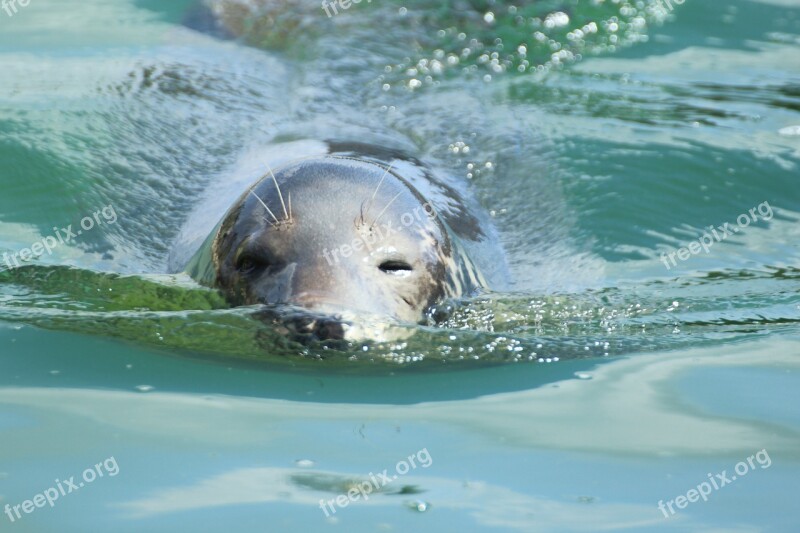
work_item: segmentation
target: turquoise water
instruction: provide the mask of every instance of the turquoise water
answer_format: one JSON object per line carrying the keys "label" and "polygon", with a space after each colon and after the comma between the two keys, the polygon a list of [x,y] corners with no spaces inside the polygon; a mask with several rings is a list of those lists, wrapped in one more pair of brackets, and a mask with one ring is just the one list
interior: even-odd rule
{"label": "turquoise water", "polygon": [[[256,12],[219,2],[224,27],[213,29],[192,2],[34,0],[11,17],[0,12],[0,254],[13,254],[78,228],[88,215],[91,228],[20,266],[0,260],[0,508],[19,506],[20,519],[0,515],[1,531],[411,531],[699,531],[795,531],[800,515],[791,502],[799,480],[800,230],[800,5],[791,0],[687,1],[669,11],[652,2],[407,3],[361,2],[328,18],[317,1],[259,2]],[[254,309],[229,309],[220,297],[183,276],[165,275],[170,244],[211,183],[230,174],[251,150],[296,139],[349,139],[402,147],[469,188],[495,220],[514,280],[511,290],[453,303],[447,322],[405,328],[408,337],[389,343],[352,343],[345,351],[293,345],[253,318]],[[27,514],[21,504],[89,468],[105,475]],[[399,475],[376,493],[326,512],[319,507],[386,469]],[[675,500],[724,473],[730,481],[697,501]],[[395,466],[412,456],[418,465],[402,475]]]}

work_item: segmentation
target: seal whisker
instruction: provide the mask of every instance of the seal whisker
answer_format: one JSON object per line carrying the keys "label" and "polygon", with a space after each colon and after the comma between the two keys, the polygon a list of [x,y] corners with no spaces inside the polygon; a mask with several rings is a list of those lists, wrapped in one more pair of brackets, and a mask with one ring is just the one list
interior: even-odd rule
{"label": "seal whisker", "polygon": [[371,225],[369,229],[373,228],[381,217],[391,205],[402,193],[402,191],[401,191],[391,199],[385,207],[381,212],[375,219]]}
{"label": "seal whisker", "polygon": [[291,192],[289,192],[288,196],[289,216],[289,222],[293,222],[292,207],[291,196]]}
{"label": "seal whisker", "polygon": [[279,186],[276,178],[269,164],[263,162],[268,169],[273,181],[279,195],[280,200],[282,205],[285,217],[286,217],[287,222],[290,218],[289,213],[288,213],[281,190]]}
{"label": "seal whisker", "polygon": [[383,182],[386,176],[390,171],[392,167],[394,162],[392,162],[388,166],[380,180],[369,202],[368,206],[366,210],[368,213],[371,208],[374,200],[377,194],[379,189]]}
{"label": "seal whisker", "polygon": [[354,224],[355,222],[358,227],[359,223],[361,225],[365,224],[365,215],[364,210],[365,202],[362,202],[360,206],[360,214],[358,218],[354,220]]}
{"label": "seal whisker", "polygon": [[249,193],[254,196],[272,217],[275,221],[275,224],[265,218],[265,220],[271,224],[274,228],[276,222],[277,223],[279,223],[279,221],[275,215],[263,201],[258,195],[256,195],[252,189],[251,190],[250,188]]}

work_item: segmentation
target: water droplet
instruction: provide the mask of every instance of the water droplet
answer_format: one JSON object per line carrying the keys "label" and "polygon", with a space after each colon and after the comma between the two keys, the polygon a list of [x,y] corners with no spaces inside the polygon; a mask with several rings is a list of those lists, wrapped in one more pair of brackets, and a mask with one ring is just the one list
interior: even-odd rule
{"label": "water droplet", "polygon": [[424,512],[428,510],[430,506],[430,504],[426,502],[419,500],[411,501],[407,502],[408,507],[419,512]]}
{"label": "water droplet", "polygon": [[316,464],[313,460],[307,459],[299,459],[295,461],[296,466],[303,468],[308,468],[312,467]]}
{"label": "water droplet", "polygon": [[155,389],[154,388],[154,387],[149,385],[140,385],[135,387],[136,390],[140,392],[149,392]]}

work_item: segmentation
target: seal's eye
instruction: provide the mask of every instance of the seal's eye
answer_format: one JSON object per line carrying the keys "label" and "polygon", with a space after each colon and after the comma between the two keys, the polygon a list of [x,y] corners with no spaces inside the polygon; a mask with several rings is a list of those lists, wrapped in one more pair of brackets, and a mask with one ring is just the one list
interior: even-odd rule
{"label": "seal's eye", "polygon": [[263,260],[249,256],[243,256],[237,263],[236,269],[242,274],[247,275],[260,270],[266,270],[270,265],[266,263]]}
{"label": "seal's eye", "polygon": [[414,269],[407,262],[399,260],[389,260],[385,261],[379,265],[379,269],[385,273],[398,275],[401,274],[406,274],[412,271]]}

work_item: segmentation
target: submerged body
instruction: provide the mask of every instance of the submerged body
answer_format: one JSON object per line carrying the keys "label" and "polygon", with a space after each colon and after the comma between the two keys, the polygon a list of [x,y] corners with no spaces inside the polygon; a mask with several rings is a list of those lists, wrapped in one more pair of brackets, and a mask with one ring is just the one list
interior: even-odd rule
{"label": "submerged body", "polygon": [[[200,283],[219,288],[232,305],[289,305],[311,311],[298,329],[317,338],[349,338],[345,316],[373,316],[400,323],[415,323],[424,320],[429,308],[443,299],[467,296],[505,282],[503,255],[495,255],[484,270],[469,252],[492,243],[483,220],[457,189],[440,182],[428,168],[398,153],[364,145],[337,145],[301,142],[280,147],[278,152],[290,160],[273,168],[262,156],[259,176],[242,191],[189,259],[185,249],[172,255],[171,270],[186,270]],[[319,153],[298,159],[291,156],[312,146]],[[427,196],[415,186],[414,181],[427,188]],[[231,182],[234,187],[247,181],[237,178]],[[215,214],[204,210],[206,220]]]}

